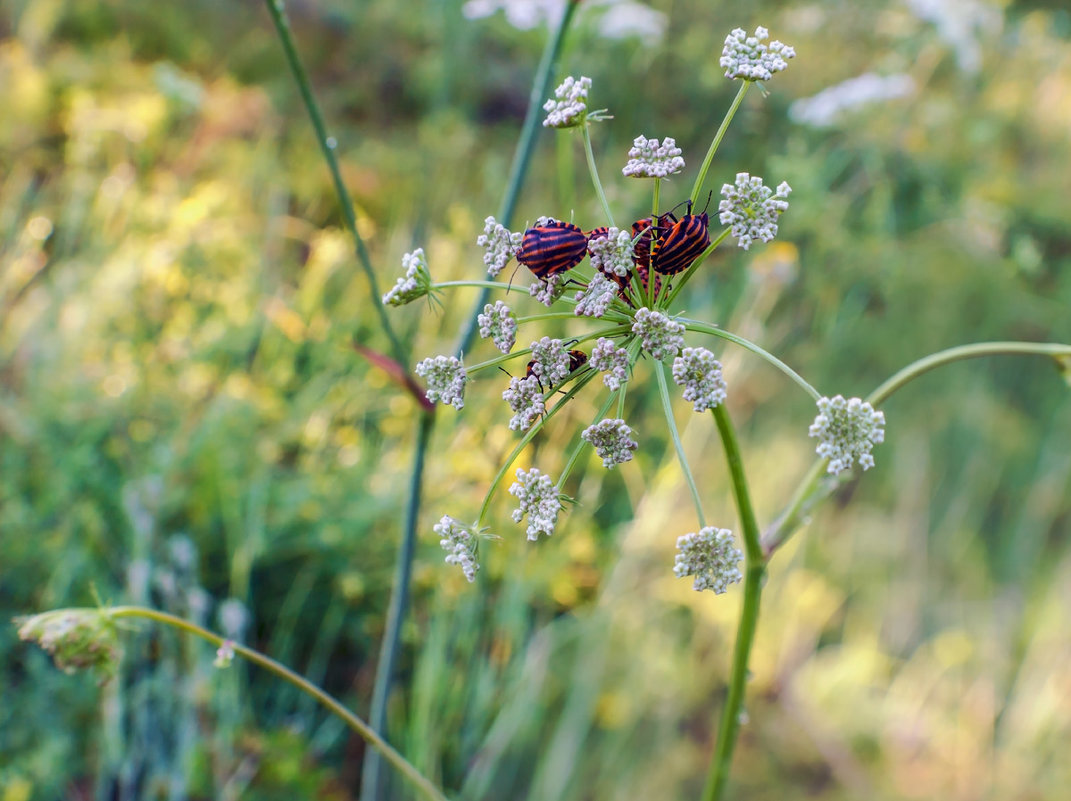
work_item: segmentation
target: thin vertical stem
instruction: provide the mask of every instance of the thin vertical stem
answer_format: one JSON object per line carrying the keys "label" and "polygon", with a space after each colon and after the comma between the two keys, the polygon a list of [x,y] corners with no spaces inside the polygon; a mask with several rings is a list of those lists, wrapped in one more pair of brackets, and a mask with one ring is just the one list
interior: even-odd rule
{"label": "thin vertical stem", "polygon": [[713,159],[729,125],[751,85],[752,81],[742,81],[741,86],[712,141],[703,162],[690,195],[693,205],[697,201]]}
{"label": "thin vertical stem", "polygon": [[704,801],[720,801],[727,782],[733,753],[741,722],[741,711],[745,694],[749,660],[757,626],[763,579],[766,565],[759,537],[759,533],[736,435],[724,404],[720,404],[712,410],[721,437],[729,468],[733,491],[743,532],[746,561],[744,600],[737,632],[729,689],[722,715],[717,744],[708,775],[708,780],[702,797]]}
{"label": "thin vertical stem", "polygon": [[590,125],[585,122],[581,127],[587,163],[594,187],[601,204],[609,226],[614,227],[615,223],[599,177],[593,153],[590,135]]}
{"label": "thin vertical stem", "polygon": [[698,522],[702,528],[706,526],[700,495],[693,475],[686,457],[678,429],[674,417],[665,376],[665,368],[662,362],[656,362],[653,367],[657,380],[668,427],[674,443],[678,459],[691,493],[696,510]]}

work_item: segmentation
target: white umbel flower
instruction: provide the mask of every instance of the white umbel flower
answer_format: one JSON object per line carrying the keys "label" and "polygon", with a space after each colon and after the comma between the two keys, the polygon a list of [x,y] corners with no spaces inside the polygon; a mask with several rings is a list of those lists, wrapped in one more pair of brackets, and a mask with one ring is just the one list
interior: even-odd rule
{"label": "white umbel flower", "polygon": [[744,555],[735,545],[731,530],[705,527],[697,533],[689,533],[678,538],[673,574],[679,578],[694,576],[693,589],[697,591],[711,590],[716,594],[724,594],[730,584],[739,582],[743,579],[738,564]]}
{"label": "white umbel flower", "polygon": [[575,296],[577,303],[573,312],[578,316],[601,318],[608,308],[619,290],[618,284],[601,272],[596,272],[593,278],[585,289],[578,291]]}
{"label": "white umbel flower", "polygon": [[681,148],[677,147],[674,138],[666,138],[660,143],[656,138],[648,139],[641,135],[634,140],[633,146],[629,151],[629,161],[622,170],[624,176],[641,178],[645,177],[664,178],[672,174],[679,173],[685,166]]}
{"label": "white umbel flower", "polygon": [[475,581],[476,574],[480,567],[477,558],[477,551],[478,539],[471,529],[463,525],[453,518],[444,515],[433,528],[434,532],[440,536],[440,544],[447,553],[444,561],[448,564],[459,565],[469,583]]}
{"label": "white umbel flower", "polygon": [[546,101],[542,109],[548,113],[543,122],[543,127],[563,128],[574,127],[583,124],[587,110],[587,96],[592,84],[591,78],[582,77],[578,80],[569,75],[555,90],[555,98]]}
{"label": "white umbel flower", "polygon": [[559,385],[570,373],[570,356],[562,340],[544,337],[539,340],[532,342],[530,347],[532,358],[531,371],[533,375],[537,376],[545,389],[550,389]]}
{"label": "white umbel flower", "polygon": [[404,276],[398,278],[394,287],[383,295],[382,301],[383,305],[398,306],[405,305],[421,297],[428,295],[431,290],[431,278],[423,249],[419,247],[411,253],[403,254],[402,265],[405,271]]}
{"label": "white umbel flower", "polygon": [[693,402],[694,412],[704,412],[717,406],[725,400],[727,388],[722,373],[722,366],[711,351],[704,348],[685,348],[674,361],[672,368],[673,381],[684,389],[683,396],[686,401]]}
{"label": "white umbel flower", "polygon": [[605,338],[599,338],[592,350],[589,363],[593,368],[604,373],[603,380],[604,384],[612,391],[619,389],[628,379],[628,369],[629,363],[628,354],[626,350],[615,345],[612,340]]}
{"label": "white umbel flower", "polygon": [[581,433],[581,438],[593,446],[599,457],[603,459],[603,465],[608,469],[631,460],[634,452],[638,446],[636,441],[632,439],[632,429],[621,419],[604,419],[598,423],[588,427]]}
{"label": "white umbel flower", "polygon": [[809,430],[809,436],[820,440],[815,452],[821,457],[830,459],[827,469],[829,474],[839,474],[850,470],[856,460],[865,470],[875,465],[871,453],[873,445],[883,443],[885,419],[883,412],[874,410],[871,404],[858,398],[845,399],[841,394],[832,398],[824,397],[816,401],[819,412]]}
{"label": "white umbel flower", "polygon": [[503,399],[508,402],[514,414],[509,423],[509,429],[514,430],[526,430],[545,413],[545,402],[538,378],[534,375],[523,377],[512,377],[509,386],[503,393]]}
{"label": "white umbel flower", "polygon": [[529,294],[545,306],[549,307],[559,298],[564,294],[565,288],[565,278],[564,274],[559,273],[550,275],[545,279],[540,279],[534,282],[529,288]]}
{"label": "white umbel flower", "polygon": [[483,260],[490,278],[494,278],[500,273],[519,249],[523,240],[523,233],[510,231],[496,221],[492,215],[485,219],[484,232],[477,239],[477,245],[485,249]]}
{"label": "white umbel flower", "polygon": [[600,272],[608,274],[614,274],[622,278],[628,276],[633,264],[633,254],[634,250],[631,233],[611,226],[606,234],[591,239],[588,244],[588,252],[592,265]]}
{"label": "white umbel flower", "polygon": [[509,307],[503,301],[497,301],[493,304],[485,304],[483,312],[478,315],[479,334],[483,338],[491,337],[494,344],[502,353],[509,353],[515,344],[517,327],[517,321]]}
{"label": "white umbel flower", "polygon": [[535,467],[528,471],[518,469],[516,474],[518,481],[511,485],[509,492],[518,498],[519,506],[512,514],[513,521],[519,523],[527,516],[528,520],[527,533],[528,540],[533,541],[537,540],[539,535],[551,536],[556,526],[558,515],[562,507],[558,491],[549,477],[543,474]]}
{"label": "white umbel flower", "polygon": [[769,81],[774,73],[782,71],[787,68],[787,60],[795,57],[794,48],[776,40],[766,44],[769,34],[765,27],[757,27],[754,35],[750,36],[741,28],[734,29],[726,38],[719,64],[724,68],[726,77],[732,79],[738,78],[751,81]]}
{"label": "white umbel flower", "polygon": [[439,356],[425,359],[416,365],[415,372],[427,381],[426,397],[431,401],[451,405],[458,409],[464,408],[464,390],[467,379],[467,373],[461,361],[454,357]]}
{"label": "white umbel flower", "polygon": [[662,313],[643,307],[635,313],[632,329],[633,333],[641,337],[643,349],[659,362],[678,354],[685,343],[682,336],[686,326],[671,319]]}
{"label": "white umbel flower", "polygon": [[779,217],[789,206],[787,199],[792,189],[785,181],[778,185],[776,191],[764,185],[762,178],[745,173],[738,173],[734,184],[723,184],[721,191],[722,199],[719,203],[719,218],[722,225],[731,225],[731,234],[737,238],[739,247],[747,251],[756,239],[766,242],[773,240],[777,234]]}

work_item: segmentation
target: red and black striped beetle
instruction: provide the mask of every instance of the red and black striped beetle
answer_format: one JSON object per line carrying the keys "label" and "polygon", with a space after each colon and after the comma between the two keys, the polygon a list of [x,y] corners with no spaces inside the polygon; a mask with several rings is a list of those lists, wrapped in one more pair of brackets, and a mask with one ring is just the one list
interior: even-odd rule
{"label": "red and black striped beetle", "polygon": [[517,260],[524,265],[538,278],[545,280],[551,276],[564,272],[576,266],[584,257],[587,252],[588,237],[580,227],[568,222],[551,220],[544,224],[525,230],[520,249],[517,254]]}
{"label": "red and black striped beetle", "polygon": [[697,215],[691,214],[691,201],[688,201],[688,213],[683,216],[656,239],[651,251],[651,265],[653,270],[664,275],[674,275],[688,268],[710,244],[709,226],[709,217],[705,211]]}

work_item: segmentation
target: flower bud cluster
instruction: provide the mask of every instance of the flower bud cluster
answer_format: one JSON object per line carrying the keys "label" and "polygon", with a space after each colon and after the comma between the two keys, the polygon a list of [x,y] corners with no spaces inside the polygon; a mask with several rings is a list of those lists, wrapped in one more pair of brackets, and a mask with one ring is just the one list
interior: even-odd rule
{"label": "flower bud cluster", "polygon": [[683,396],[686,401],[693,402],[694,412],[704,412],[717,406],[725,400],[727,388],[722,375],[722,366],[711,351],[704,348],[685,348],[680,356],[675,359],[672,368],[673,381],[684,389]]}
{"label": "flower bud cluster", "polygon": [[533,375],[524,377],[513,377],[510,382],[509,387],[504,391],[502,396],[509,404],[514,414],[509,423],[509,429],[514,430],[526,430],[545,413],[545,402],[538,378]]}
{"label": "flower bud cluster", "polygon": [[641,135],[634,140],[633,146],[629,151],[629,160],[622,171],[625,176],[640,178],[644,177],[663,178],[681,171],[685,165],[681,148],[677,147],[674,138],[666,138],[660,143],[656,138],[648,139]]}
{"label": "flower bud cluster", "polygon": [[596,272],[593,278],[586,288],[577,292],[575,296],[577,303],[573,312],[578,316],[601,318],[617,294],[619,287],[614,281],[601,272]]}
{"label": "flower bud cluster", "polygon": [[518,469],[516,475],[518,480],[511,485],[509,492],[519,500],[519,506],[512,514],[513,521],[519,523],[527,516],[528,520],[527,533],[528,540],[533,541],[537,540],[539,535],[551,536],[556,526],[558,515],[562,507],[558,490],[549,477],[543,474],[535,467],[528,471]]}
{"label": "flower bud cluster", "polygon": [[737,238],[739,247],[746,251],[757,238],[767,243],[776,237],[778,229],[778,218],[788,207],[787,198],[792,189],[785,181],[778,185],[776,192],[763,184],[763,178],[745,173],[738,173],[734,184],[724,184],[721,190],[722,199],[719,204],[719,219],[722,224],[731,226],[731,234]]}
{"label": "flower bud cluster", "polygon": [[697,533],[689,533],[678,538],[673,573],[679,578],[694,576],[693,589],[697,591],[711,590],[717,595],[726,592],[729,584],[740,582],[743,578],[738,565],[744,554],[735,545],[731,530],[705,527]]}
{"label": "flower bud cluster", "polygon": [[543,122],[543,127],[564,128],[573,127],[583,124],[586,116],[587,106],[587,96],[592,83],[591,78],[581,77],[578,81],[569,75],[564,82],[555,89],[555,99],[547,100],[542,109],[548,113]]}
{"label": "flower bud cluster", "polygon": [[633,246],[631,233],[611,226],[607,233],[603,236],[592,239],[588,244],[588,251],[592,265],[597,271],[608,274],[614,274],[622,278],[628,276],[633,266]]}
{"label": "flower bud cluster", "polygon": [[818,456],[829,459],[827,470],[829,474],[839,474],[850,470],[857,459],[864,471],[875,465],[871,452],[874,444],[883,443],[885,419],[883,412],[874,410],[871,404],[858,398],[845,399],[841,394],[832,398],[824,397],[816,401],[819,412],[809,430],[809,436],[820,440],[816,450]]}
{"label": "flower bud cluster", "polygon": [[725,77],[732,79],[738,78],[751,81],[769,81],[775,73],[787,69],[787,60],[795,57],[795,51],[792,47],[775,40],[766,45],[765,41],[769,38],[768,30],[763,27],[757,27],[754,35],[750,36],[741,28],[734,29],[726,38],[719,64],[725,69]]}
{"label": "flower bud cluster", "polygon": [[76,608],[51,611],[15,620],[19,624],[18,635],[22,641],[34,641],[52,656],[56,666],[68,673],[72,673],[80,669],[94,669],[100,673],[105,682],[117,672],[121,652],[115,625],[105,610]]}
{"label": "flower bud cluster", "polygon": [[510,353],[516,341],[517,321],[509,307],[503,301],[497,301],[493,304],[485,304],[483,312],[478,315],[479,334],[483,338],[491,337],[494,344],[502,353]]}
{"label": "flower bud cluster", "polygon": [[549,307],[564,294],[566,286],[565,277],[561,274],[552,274],[545,279],[541,279],[534,282],[529,288],[529,294],[545,306]]}
{"label": "flower bud cluster", "polygon": [[531,343],[530,347],[532,356],[531,373],[538,377],[545,388],[550,389],[559,385],[570,374],[570,356],[562,340],[544,337],[539,340]]}
{"label": "flower bud cluster", "polygon": [[440,545],[448,553],[444,560],[448,564],[454,564],[460,566],[468,582],[473,582],[480,567],[477,558],[477,551],[478,539],[472,530],[451,517],[444,515],[437,524],[433,527],[433,531],[440,536]]}
{"label": "flower bud cluster", "polygon": [[632,327],[633,333],[641,337],[643,349],[658,361],[662,361],[678,353],[684,345],[683,334],[685,326],[671,319],[663,313],[643,307],[636,312]]}
{"label": "flower bud cluster", "polygon": [[612,391],[619,389],[628,379],[629,358],[626,350],[615,345],[612,340],[605,338],[599,338],[594,346],[588,363],[595,369],[605,373],[603,380],[604,384]]}
{"label": "flower bud cluster", "polygon": [[383,305],[398,306],[403,306],[416,299],[428,295],[431,290],[431,278],[423,249],[419,247],[411,253],[403,254],[402,265],[405,270],[404,276],[398,278],[394,287],[383,295],[382,301]]}
{"label": "flower bud cluster", "polygon": [[431,401],[451,405],[460,410],[464,407],[464,390],[467,379],[467,373],[461,361],[455,357],[438,356],[433,358],[426,358],[415,366],[415,373],[427,381],[426,397]]}
{"label": "flower bud cluster", "polygon": [[632,429],[621,419],[604,419],[598,423],[588,427],[581,434],[582,439],[592,445],[603,462],[604,467],[608,469],[631,460],[638,445],[636,441],[632,439]]}
{"label": "flower bud cluster", "polygon": [[523,233],[511,232],[502,225],[497,222],[492,215],[485,219],[484,233],[477,238],[477,245],[485,249],[483,262],[486,267],[489,277],[493,278],[497,276],[520,248],[523,238]]}

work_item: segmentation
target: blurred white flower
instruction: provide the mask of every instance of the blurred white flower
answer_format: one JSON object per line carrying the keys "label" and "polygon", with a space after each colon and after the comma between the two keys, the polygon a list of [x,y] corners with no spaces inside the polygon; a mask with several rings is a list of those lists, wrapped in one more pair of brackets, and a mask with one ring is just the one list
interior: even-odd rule
{"label": "blurred white flower", "polygon": [[789,108],[789,116],[795,122],[816,127],[827,127],[833,125],[844,112],[872,104],[911,96],[915,90],[915,83],[909,76],[902,74],[882,76],[869,72],[827,88],[813,96],[794,101]]}

